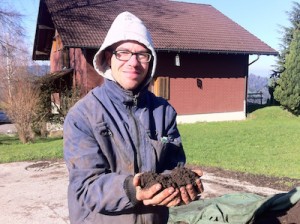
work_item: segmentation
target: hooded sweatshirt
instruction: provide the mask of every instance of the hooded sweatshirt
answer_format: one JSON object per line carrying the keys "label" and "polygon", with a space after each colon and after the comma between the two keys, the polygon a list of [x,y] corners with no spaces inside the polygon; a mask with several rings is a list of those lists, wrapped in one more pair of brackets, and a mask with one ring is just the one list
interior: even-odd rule
{"label": "hooded sweatshirt", "polygon": [[[185,163],[185,157],[176,123],[176,113],[174,109],[166,100],[157,97],[148,90],[147,86],[154,74],[156,63],[156,56],[149,33],[140,19],[128,12],[123,12],[115,19],[101,47],[94,57],[94,65],[97,72],[105,78],[104,84],[92,90],[69,110],[64,123],[64,156],[69,172],[68,203],[69,207],[69,215],[71,224],[90,224],[107,223],[111,224],[132,223],[166,223],[168,219],[168,209],[163,206],[146,206],[136,200],[136,193],[133,184],[133,176],[137,173],[151,171],[161,173],[174,168],[179,163]],[[153,56],[152,66],[149,71],[148,78],[138,93],[126,90],[116,83],[104,58],[104,50],[114,44],[125,40],[133,40],[141,43],[148,48]]]}
{"label": "hooded sweatshirt", "polygon": [[141,20],[130,12],[124,12],[119,14],[114,21],[111,26],[104,41],[99,50],[96,54],[93,61],[94,67],[97,72],[105,78],[111,80],[115,81],[111,73],[111,70],[105,59],[104,54],[104,50],[116,43],[123,41],[130,40],[134,40],[142,44],[151,51],[152,57],[153,55],[152,68],[150,71],[149,77],[145,85],[146,85],[150,82],[153,77],[155,73],[157,58],[156,53],[154,49],[152,40],[149,32]]}

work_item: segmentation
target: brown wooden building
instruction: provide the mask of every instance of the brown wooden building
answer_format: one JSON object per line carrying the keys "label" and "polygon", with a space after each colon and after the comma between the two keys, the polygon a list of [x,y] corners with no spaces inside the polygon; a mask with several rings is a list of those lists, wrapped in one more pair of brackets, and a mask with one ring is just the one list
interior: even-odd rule
{"label": "brown wooden building", "polygon": [[[55,74],[59,79],[59,85],[80,86],[83,95],[96,86],[101,84],[103,80],[92,67],[92,58],[101,45],[112,22],[117,15],[124,11],[129,11],[142,19],[151,33],[158,56],[158,61],[155,79],[150,88],[157,95],[165,97],[176,108],[178,115],[178,122],[213,121],[228,120],[241,120],[246,118],[247,79],[248,75],[249,55],[278,55],[276,51],[210,5],[178,2],[165,0],[117,0],[113,1],[93,0],[40,0],[33,54],[33,60],[50,60],[51,73],[47,76]],[[60,103],[56,97],[56,104]]]}

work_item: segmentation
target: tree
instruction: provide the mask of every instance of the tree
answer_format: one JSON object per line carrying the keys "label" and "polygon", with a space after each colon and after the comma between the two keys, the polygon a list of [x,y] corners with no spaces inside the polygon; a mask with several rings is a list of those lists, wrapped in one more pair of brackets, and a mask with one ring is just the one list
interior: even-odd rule
{"label": "tree", "polygon": [[31,141],[33,141],[35,136],[34,127],[42,115],[39,113],[40,105],[40,86],[35,86],[34,77],[28,69],[32,63],[28,47],[25,43],[25,37],[23,34],[24,30],[20,24],[21,15],[11,9],[7,10],[2,3],[0,5],[0,83],[0,106],[5,112],[9,118],[15,125],[21,142],[25,143]]}
{"label": "tree", "polygon": [[12,8],[2,0],[0,0],[0,46],[1,46],[9,44],[9,43],[6,38],[5,38],[8,33],[12,36],[24,36],[25,31],[21,24],[22,22],[23,15],[18,12]]}
{"label": "tree", "polygon": [[282,74],[280,78],[277,82],[277,86],[274,93],[275,99],[279,101],[281,105],[293,113],[299,115],[300,113],[300,53],[300,30],[295,30],[293,35],[293,39],[290,46],[289,50],[289,54],[287,54],[285,60],[285,64],[286,70]]}
{"label": "tree", "polygon": [[[0,58],[1,62],[0,67],[0,93],[3,99],[6,91],[8,92],[9,96],[11,96],[11,83],[14,75],[18,73],[17,69],[17,65],[22,66],[26,57],[19,57],[20,55],[24,56],[24,53],[28,55],[28,52],[24,46],[23,41],[24,35],[24,29],[21,24],[22,19],[22,15],[10,7],[7,3],[2,0],[0,0]],[[18,63],[14,63],[17,59]],[[21,49],[24,47],[25,50]]]}
{"label": "tree", "polygon": [[275,82],[273,82],[275,88],[274,93],[274,97],[282,106],[290,111],[295,114],[300,115],[300,51],[300,4],[296,2],[293,2],[294,5],[291,12],[288,12],[289,18],[292,25],[291,27],[283,27],[285,32],[282,41],[282,48],[277,67],[277,69],[283,72],[277,72],[278,76],[274,78]]}
{"label": "tree", "polygon": [[277,73],[278,77],[280,77],[280,73],[285,70],[285,60],[286,56],[289,52],[290,45],[293,39],[294,31],[294,30],[299,29],[300,19],[300,3],[296,2],[293,2],[293,7],[291,11],[286,12],[288,16],[288,20],[290,21],[291,25],[290,27],[280,26],[281,30],[282,36],[281,40],[282,42],[280,46],[281,47],[276,68],[276,71],[282,71]]}
{"label": "tree", "polygon": [[35,121],[38,119],[38,114],[37,112],[40,99],[40,93],[39,86],[34,85],[32,81],[32,77],[28,75],[24,75],[14,79],[15,80],[11,83],[12,95],[10,96],[6,96],[4,101],[2,101],[2,106],[10,119],[12,120],[16,127],[19,137],[19,138],[22,143],[26,143],[34,140],[35,134],[33,129]]}

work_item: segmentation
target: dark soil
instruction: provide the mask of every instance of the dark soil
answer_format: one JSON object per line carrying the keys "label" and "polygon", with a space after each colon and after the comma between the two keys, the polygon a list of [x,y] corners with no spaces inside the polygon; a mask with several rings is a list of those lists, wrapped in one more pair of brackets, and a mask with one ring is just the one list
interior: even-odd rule
{"label": "dark soil", "polygon": [[140,179],[141,183],[141,187],[146,189],[159,182],[162,186],[162,190],[163,189],[170,187],[179,188],[188,184],[191,184],[196,187],[197,186],[195,180],[200,177],[195,173],[189,169],[184,167],[178,167],[174,169],[173,169],[170,174],[159,174],[152,172],[146,172],[141,175]]}
{"label": "dark soil", "polygon": [[221,177],[234,179],[251,183],[253,185],[262,187],[266,187],[278,190],[285,191],[289,191],[296,187],[300,186],[300,179],[295,179],[284,177],[274,177],[263,175],[251,174],[242,172],[234,171],[230,171],[219,168],[213,167],[202,167],[191,165],[186,166],[191,169],[201,169],[203,172],[212,173],[216,176]]}

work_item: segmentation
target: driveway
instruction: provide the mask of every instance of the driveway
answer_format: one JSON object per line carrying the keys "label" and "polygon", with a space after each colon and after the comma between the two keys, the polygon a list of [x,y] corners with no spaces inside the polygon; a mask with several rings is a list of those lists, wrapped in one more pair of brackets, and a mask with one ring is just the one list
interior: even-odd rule
{"label": "driveway", "polygon": [[63,162],[41,162],[37,163],[27,162],[22,162],[18,163],[14,163],[0,164],[0,208],[1,212],[0,219],[0,223],[11,224],[64,224],[68,223],[68,216],[66,196],[68,182],[67,171]]}
{"label": "driveway", "polygon": [[9,124],[4,123],[6,124],[1,124],[0,122],[0,134],[15,134],[17,131],[15,125],[13,124],[7,123]]}
{"label": "driveway", "polygon": [[[0,164],[0,209],[1,213],[0,218],[0,223],[11,224],[64,224],[69,223],[68,215],[67,202],[68,173],[64,161],[59,161],[20,162],[14,163]],[[207,198],[216,197],[228,193],[245,191],[256,193],[262,195],[269,195],[283,192],[271,188],[255,186],[247,182],[241,182],[234,179],[215,176],[213,173],[205,173],[202,179],[205,189],[202,198]]]}

